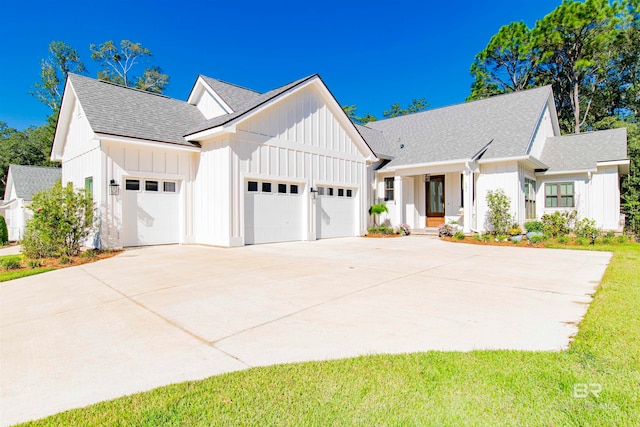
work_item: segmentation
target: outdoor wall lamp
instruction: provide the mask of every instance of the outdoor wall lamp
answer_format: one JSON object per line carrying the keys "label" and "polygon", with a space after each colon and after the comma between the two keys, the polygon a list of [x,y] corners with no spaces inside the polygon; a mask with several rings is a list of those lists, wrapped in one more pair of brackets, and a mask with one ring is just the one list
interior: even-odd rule
{"label": "outdoor wall lamp", "polygon": [[119,184],[113,179],[110,180],[109,189],[109,194],[112,195],[118,195],[119,193]]}
{"label": "outdoor wall lamp", "polygon": [[426,182],[430,182],[431,177],[430,174],[425,174],[424,177],[424,181]]}
{"label": "outdoor wall lamp", "polygon": [[312,186],[310,189],[310,192],[313,200],[314,198],[314,201],[317,197],[318,190],[313,188]]}

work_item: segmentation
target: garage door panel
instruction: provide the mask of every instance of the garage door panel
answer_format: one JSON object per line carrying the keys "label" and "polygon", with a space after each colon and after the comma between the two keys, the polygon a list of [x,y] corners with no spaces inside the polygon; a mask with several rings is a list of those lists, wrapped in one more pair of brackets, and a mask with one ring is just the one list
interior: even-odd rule
{"label": "garage door panel", "polygon": [[245,192],[245,244],[252,244],[302,240],[304,223],[302,200],[301,194],[289,194]]}
{"label": "garage door panel", "polygon": [[327,196],[323,195],[318,197],[316,201],[316,206],[317,212],[316,216],[317,226],[317,238],[321,238],[346,237],[355,235],[355,214],[356,210],[355,197],[349,197]]}
{"label": "garage door panel", "polygon": [[133,191],[125,189],[124,194],[123,217],[123,246],[139,246],[178,243],[180,235],[179,216],[179,194],[177,186],[174,192],[154,191]]}

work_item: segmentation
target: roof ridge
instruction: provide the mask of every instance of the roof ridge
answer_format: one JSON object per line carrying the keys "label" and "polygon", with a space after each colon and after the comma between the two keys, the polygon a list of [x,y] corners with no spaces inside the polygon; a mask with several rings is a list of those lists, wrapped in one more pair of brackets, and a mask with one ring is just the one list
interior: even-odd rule
{"label": "roof ridge", "polygon": [[241,89],[247,90],[255,93],[259,95],[263,93],[256,90],[252,89],[233,83],[228,82],[223,80],[211,77],[201,74],[198,75],[200,76],[209,79],[217,81],[225,84],[231,86]]}
{"label": "roof ridge", "polygon": [[577,133],[573,133],[562,135],[551,137],[550,136],[551,139],[556,138],[561,138],[576,137],[588,135],[600,132],[621,131],[626,131],[626,127],[621,127],[617,128],[605,129],[597,130],[593,130]]}
{"label": "roof ridge", "polygon": [[177,100],[166,95],[159,93],[151,92],[140,89],[135,88],[126,86],[116,83],[104,80],[97,78],[88,77],[73,73],[68,74],[71,75],[83,78],[97,82],[102,83],[129,90],[145,94],[154,95],[163,98]]}
{"label": "roof ridge", "polygon": [[23,167],[34,168],[53,169],[61,169],[61,167],[59,166],[52,166],[32,165],[25,165],[10,163],[9,166],[12,167]]}
{"label": "roof ridge", "polygon": [[434,108],[397,116],[389,118],[383,118],[374,122],[383,122],[404,117],[427,113],[439,110],[456,107],[464,105],[469,105],[496,99],[498,98],[515,95],[520,95],[526,92],[537,90],[545,89],[551,90],[552,86],[550,85],[545,85],[528,89],[505,93],[493,95],[485,98],[462,102],[456,103]]}

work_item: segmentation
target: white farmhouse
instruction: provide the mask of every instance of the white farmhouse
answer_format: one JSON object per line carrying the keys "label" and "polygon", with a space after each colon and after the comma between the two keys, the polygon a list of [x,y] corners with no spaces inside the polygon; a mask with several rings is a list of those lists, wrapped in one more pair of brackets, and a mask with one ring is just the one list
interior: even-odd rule
{"label": "white farmhouse", "polygon": [[415,228],[438,225],[448,219],[460,220],[466,231],[483,231],[488,189],[505,188],[519,222],[559,209],[575,209],[607,229],[619,229],[619,175],[628,172],[625,129],[561,138],[550,86],[371,123],[366,126],[353,125],[318,75],[309,76],[265,93],[261,93],[200,75],[186,102],[70,74],[65,90],[51,158],[62,163],[62,180],[81,188],[91,183],[94,199],[100,211],[99,243],[103,248],[176,243],[190,243],[226,246],[364,235],[370,220],[367,209],[374,203],[384,199],[391,211],[387,219],[393,226],[404,222]]}

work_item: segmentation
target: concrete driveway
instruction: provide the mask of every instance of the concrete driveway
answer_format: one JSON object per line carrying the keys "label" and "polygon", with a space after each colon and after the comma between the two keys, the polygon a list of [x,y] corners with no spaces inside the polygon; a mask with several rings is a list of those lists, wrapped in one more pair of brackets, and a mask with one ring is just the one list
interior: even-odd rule
{"label": "concrete driveway", "polygon": [[261,365],[346,357],[374,353],[396,353],[435,350],[512,349],[533,350],[558,350],[566,348],[610,259],[610,253],[482,246],[448,243],[423,236],[394,239],[353,238],[265,245],[231,249],[191,246],[164,246],[128,250],[115,258],[0,284],[1,319],[0,340],[0,416],[2,426],[163,385]]}

